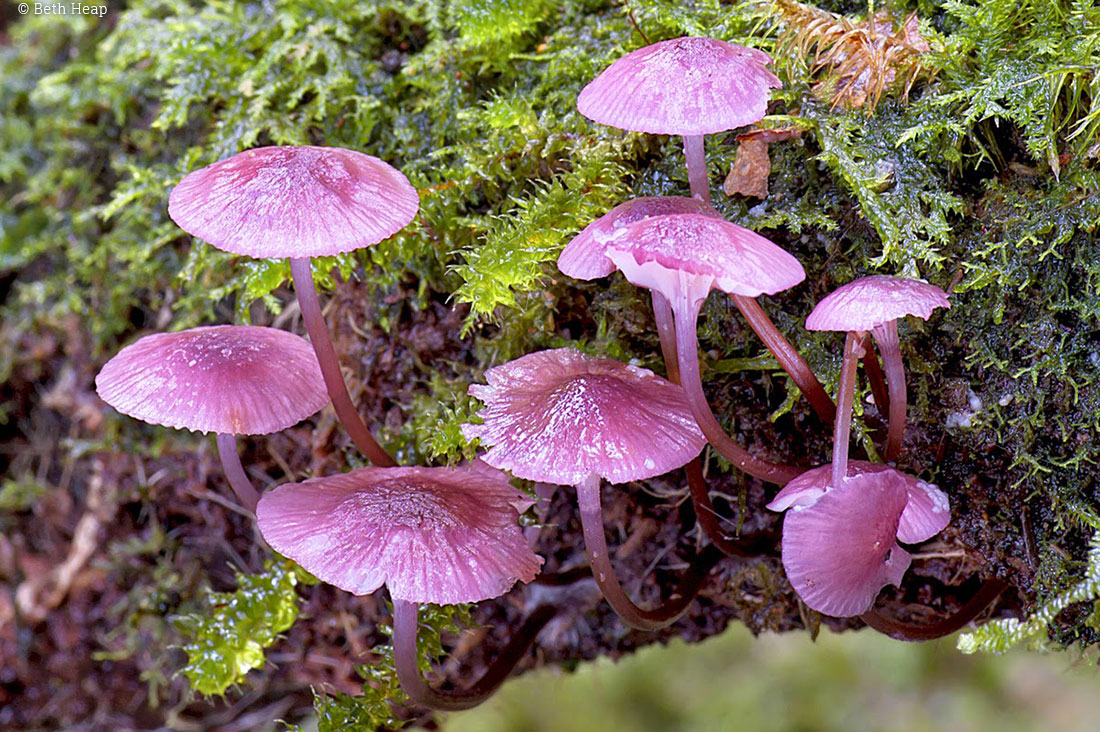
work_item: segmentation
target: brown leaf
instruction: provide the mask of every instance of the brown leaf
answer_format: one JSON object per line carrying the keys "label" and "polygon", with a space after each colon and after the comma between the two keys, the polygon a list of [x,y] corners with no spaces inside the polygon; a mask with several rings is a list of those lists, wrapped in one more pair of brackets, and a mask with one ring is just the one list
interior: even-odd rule
{"label": "brown leaf", "polygon": [[768,177],[770,173],[770,159],[768,153],[768,143],[759,139],[747,139],[740,142],[735,160],[723,186],[725,192],[729,197],[738,194],[748,197],[765,198],[768,193]]}

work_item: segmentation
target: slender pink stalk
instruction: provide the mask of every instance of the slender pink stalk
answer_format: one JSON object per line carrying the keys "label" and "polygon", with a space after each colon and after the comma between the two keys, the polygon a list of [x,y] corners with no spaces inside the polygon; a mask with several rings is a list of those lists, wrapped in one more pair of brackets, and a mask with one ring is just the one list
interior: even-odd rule
{"label": "slender pink stalk", "polygon": [[889,407],[889,397],[887,391],[885,376],[877,354],[873,346],[871,337],[867,335],[863,340],[864,355],[862,359],[863,367],[872,391],[877,409],[881,415],[887,415]]}
{"label": "slender pink stalk", "polygon": [[691,568],[682,577],[674,597],[657,608],[650,610],[641,609],[629,598],[619,583],[610,560],[603,524],[600,497],[600,477],[593,475],[577,486],[581,520],[587,554],[593,575],[604,597],[626,625],[639,630],[651,631],[663,628],[675,622],[685,613],[695,598],[709,571],[720,555],[715,552],[692,563]]}
{"label": "slender pink stalk", "polygon": [[862,352],[861,343],[864,333],[848,331],[846,339],[838,388],[836,419],[834,429],[832,472],[832,487],[840,487],[847,477],[848,448],[857,364]]}
{"label": "slender pink stalk", "polygon": [[219,455],[226,478],[243,507],[250,511],[255,511],[259,498],[258,492],[244,470],[237,451],[236,438],[233,434],[216,433],[216,442]]}
{"label": "slender pink stalk", "polygon": [[667,298],[656,289],[651,289],[652,302],[659,340],[668,380],[679,385],[680,381],[677,353],[675,325],[674,318],[671,306]]}
{"label": "slender pink stalk", "polygon": [[763,310],[755,298],[732,294],[731,297],[753,330],[806,397],[819,417],[827,423],[833,422],[835,418],[835,406],[812,370],[794,347],[777,328],[774,323]]}
{"label": "slender pink stalk", "polygon": [[424,679],[419,668],[417,645],[418,621],[418,604],[393,597],[394,615],[393,638],[395,667],[402,688],[412,701],[423,706],[446,711],[457,711],[471,708],[483,702],[503,683],[534,641],[538,633],[558,611],[553,605],[541,605],[535,608],[515,635],[480,679],[463,691],[434,690]]}
{"label": "slender pink stalk", "polygon": [[375,439],[361,419],[350,397],[340,369],[338,359],[322,314],[312,275],[310,259],[290,258],[290,264],[292,276],[304,323],[319,362],[326,387],[338,418],[357,447],[376,465],[384,467],[397,466],[396,462]]}
{"label": "slender pink stalk", "polygon": [[897,320],[890,320],[872,329],[872,333],[880,351],[888,387],[889,415],[888,435],[885,456],[887,461],[895,460],[900,452],[907,421],[907,388],[897,329]]}
{"label": "slender pink stalk", "polygon": [[684,135],[683,143],[687,166],[690,189],[692,196],[710,205],[711,200],[706,167],[703,135]]}
{"label": "slender pink stalk", "polygon": [[902,622],[884,615],[874,609],[859,616],[865,623],[879,632],[897,640],[915,642],[940,638],[958,631],[994,602],[1001,592],[1009,587],[1008,583],[997,579],[992,579],[986,581],[970,601],[952,615],[929,624],[912,624]]}
{"label": "slender pink stalk", "polygon": [[702,387],[699,367],[696,328],[701,301],[693,304],[686,298],[682,301],[673,304],[675,318],[678,358],[682,386],[694,417],[704,435],[720,454],[741,470],[763,480],[783,485],[804,471],[795,467],[772,463],[754,457],[725,433],[710,408]]}

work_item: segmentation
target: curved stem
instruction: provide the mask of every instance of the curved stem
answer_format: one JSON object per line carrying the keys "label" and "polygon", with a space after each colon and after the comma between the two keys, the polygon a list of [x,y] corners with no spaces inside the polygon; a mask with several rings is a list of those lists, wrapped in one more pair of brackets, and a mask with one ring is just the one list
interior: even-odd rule
{"label": "curved stem", "polygon": [[957,611],[948,617],[929,624],[915,624],[905,623],[888,617],[875,610],[869,611],[860,616],[868,626],[896,640],[916,642],[940,638],[956,632],[970,622],[993,602],[1001,592],[1009,587],[1008,583],[997,579],[992,579],[986,581],[970,601]]}
{"label": "curved stem", "polygon": [[320,365],[325,385],[338,418],[357,447],[376,465],[386,467],[397,466],[396,461],[380,446],[361,419],[350,397],[340,369],[338,359],[322,314],[313,280],[310,259],[290,258],[290,265],[292,276],[304,323]]}
{"label": "curved stem", "polygon": [[259,494],[245,472],[241,463],[237,448],[235,435],[222,433],[216,433],[216,442],[219,455],[225,476],[241,504],[248,510],[254,512],[259,499]]}
{"label": "curved stem", "polygon": [[903,361],[901,355],[896,320],[891,320],[874,328],[872,332],[881,354],[889,392],[889,424],[885,457],[887,461],[895,460],[899,454],[906,426],[907,394]]}
{"label": "curved stem", "polygon": [[710,205],[711,200],[706,168],[704,145],[704,139],[703,135],[689,136],[685,135],[683,139],[683,143],[687,166],[690,189],[692,196]]}
{"label": "curved stem", "polygon": [[872,345],[872,341],[869,335],[864,337],[863,341],[864,355],[862,359],[865,373],[869,382],[878,412],[884,416],[888,414],[889,406],[889,398],[887,390],[885,377],[877,355]]}
{"label": "curved stem", "polygon": [[479,679],[464,691],[439,690],[431,687],[424,679],[420,671],[417,647],[418,617],[419,604],[393,597],[394,615],[393,638],[395,668],[402,688],[412,701],[423,706],[449,711],[469,709],[483,702],[503,683],[534,641],[538,633],[558,611],[553,605],[540,605],[533,610],[507,645]]}
{"label": "curved stem", "polygon": [[581,520],[587,555],[595,578],[604,597],[626,625],[639,630],[651,631],[660,629],[673,623],[681,617],[692,603],[716,558],[712,557],[701,561],[696,561],[681,579],[674,599],[669,600],[659,607],[651,610],[642,609],[629,598],[619,583],[610,560],[605,536],[600,503],[600,477],[593,475],[577,486]]}
{"label": "curved stem", "polygon": [[731,297],[753,330],[806,397],[817,414],[826,424],[835,420],[835,406],[812,370],[794,347],[777,328],[774,323],[763,310],[756,299],[732,293]]}
{"label": "curved stem", "polygon": [[658,330],[659,340],[668,380],[676,384],[680,384],[680,377],[677,359],[677,343],[673,313],[671,305],[666,297],[654,288],[651,292],[655,321]]}
{"label": "curved stem", "polygon": [[699,524],[713,546],[725,555],[752,558],[765,556],[769,548],[775,546],[773,541],[761,541],[761,537],[750,537],[746,540],[736,540],[727,536],[720,526],[717,513],[711,500],[702,472],[700,459],[696,458],[685,466],[694,510]]}
{"label": "curved stem", "polygon": [[771,463],[754,457],[726,434],[713,415],[703,391],[699,368],[696,326],[701,302],[692,304],[685,299],[673,305],[675,317],[678,359],[682,384],[687,400],[698,425],[708,440],[720,454],[741,470],[763,480],[783,485],[804,471],[795,467]]}
{"label": "curved stem", "polygon": [[861,343],[864,333],[851,331],[847,333],[838,387],[837,410],[834,431],[832,469],[832,487],[838,487],[847,479],[847,465],[851,418],[854,395],[854,389],[857,363],[862,352]]}

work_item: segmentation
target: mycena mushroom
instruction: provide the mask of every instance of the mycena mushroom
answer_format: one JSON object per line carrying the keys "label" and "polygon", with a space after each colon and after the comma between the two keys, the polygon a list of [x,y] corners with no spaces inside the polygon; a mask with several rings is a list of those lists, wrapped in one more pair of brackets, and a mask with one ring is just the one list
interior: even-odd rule
{"label": "mycena mushroom", "polygon": [[680,467],[697,456],[706,442],[692,418],[680,387],[644,369],[562,348],[530,354],[486,371],[487,385],[472,385],[468,392],[486,404],[478,414],[484,423],[463,425],[463,434],[469,439],[478,438],[488,449],[482,460],[524,479],[576,486],[586,549],[592,571],[606,599],[628,626],[651,631],[669,625],[686,611],[705,576],[706,563],[699,563],[682,580],[678,598],[649,611],[635,605],[619,584],[609,558],[600,505],[601,479],[619,483],[650,478]]}
{"label": "mycena mushroom", "polygon": [[764,52],[709,38],[685,37],[659,42],[634,51],[616,61],[583,89],[577,99],[578,111],[594,121],[623,129],[656,134],[683,135],[691,195],[706,203],[710,202],[703,143],[703,136],[751,124],[764,117],[771,88],[782,86],[780,80],[765,67],[773,60]]}
{"label": "mycena mushroom", "polygon": [[357,595],[369,594],[386,584],[394,606],[394,650],[397,673],[403,689],[416,703],[440,709],[467,709],[484,701],[506,677],[555,610],[543,605],[533,611],[518,634],[483,677],[463,691],[443,691],[430,687],[420,674],[416,644],[419,603],[450,604],[476,602],[505,594],[517,581],[531,582],[543,561],[529,549],[517,520],[519,508],[531,504],[527,496],[511,485],[502,473],[470,468],[370,467],[346,473],[282,485],[262,496],[257,511],[257,523],[265,540],[277,551],[289,557],[323,581]]}
{"label": "mycena mushroom", "polygon": [[897,457],[905,430],[907,401],[904,371],[897,334],[897,319],[911,314],[926,320],[936,307],[950,307],[946,294],[938,287],[918,280],[889,276],[875,275],[856,280],[839,288],[819,302],[806,320],[808,330],[829,330],[847,332],[837,398],[837,414],[834,429],[833,480],[837,486],[845,477],[852,404],[854,393],[857,360],[865,354],[864,347],[865,335],[869,332],[873,335],[881,351],[888,384],[889,424],[886,457],[890,461]]}
{"label": "mycena mushroom", "polygon": [[259,258],[289,258],[291,271],[304,322],[321,368],[336,414],[358,448],[376,465],[395,465],[393,458],[379,445],[361,419],[349,395],[321,311],[313,281],[310,258],[340,254],[381,242],[407,225],[415,217],[420,203],[416,192],[402,173],[375,157],[342,148],[305,146],[301,147],[267,147],[248,150],[186,175],[170,194],[168,214],[182,229],[224,251]]}
{"label": "mycena mushroom", "polygon": [[154,424],[203,432],[215,432],[219,455],[227,477],[240,502],[250,511],[256,508],[258,493],[242,468],[234,435],[265,434],[283,430],[318,412],[328,401],[315,353],[302,337],[276,329],[256,326],[214,326],[146,336],[124,348],[109,361],[96,377],[96,389],[101,398],[121,413]]}

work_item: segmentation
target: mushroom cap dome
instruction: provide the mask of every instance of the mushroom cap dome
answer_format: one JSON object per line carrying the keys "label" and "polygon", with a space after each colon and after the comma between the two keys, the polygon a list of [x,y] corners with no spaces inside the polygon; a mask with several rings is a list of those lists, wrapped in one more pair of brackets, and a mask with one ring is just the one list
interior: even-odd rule
{"label": "mushroom cap dome", "polygon": [[231,434],[265,434],[285,429],[318,412],[329,400],[316,356],[308,342],[296,335],[272,327],[223,325],[149,335],[125,347],[106,364],[96,378],[96,389],[101,398],[121,413],[154,424],[195,431]]}
{"label": "mushroom cap dome", "polygon": [[610,241],[624,234],[629,225],[654,216],[691,213],[716,217],[721,217],[711,206],[695,198],[675,196],[651,196],[632,199],[622,203],[592,222],[568,243],[559,256],[557,263],[559,270],[574,279],[589,280],[607,276],[615,269],[615,265],[606,255],[606,248]]}
{"label": "mushroom cap dome", "polygon": [[484,424],[463,424],[463,434],[469,439],[479,438],[489,448],[482,460],[522,478],[559,484],[577,484],[596,474],[615,484],[659,475],[686,464],[700,453],[706,441],[694,420],[681,388],[647,370],[613,360],[591,357],[567,347],[533,353],[486,371],[487,385],[471,385],[469,393],[487,404],[479,413]]}
{"label": "mushroom cap dome", "polygon": [[625,129],[654,134],[701,135],[724,131],[753,123],[765,117],[770,88],[781,86],[780,80],[765,66],[773,60],[764,52],[709,38],[683,37],[656,43],[634,51],[617,60],[584,88],[578,96],[577,107],[582,114],[596,122]]}
{"label": "mushroom cap dome", "polygon": [[502,595],[518,581],[530,582],[538,572],[543,560],[531,551],[517,522],[516,504],[527,498],[502,475],[464,467],[372,467],[280,486],[260,497],[256,520],[263,536],[273,548],[324,581],[357,595],[367,594],[386,584],[392,597],[418,603],[453,604],[478,601]]}
{"label": "mushroom cap dome", "polygon": [[878,593],[885,584],[899,585],[912,557],[897,544],[896,537],[900,517],[907,501],[906,480],[896,471],[856,473],[840,486],[829,488],[813,504],[791,510],[784,518],[782,537],[782,563],[792,586],[807,606],[824,614],[839,617],[859,615],[871,608]]}
{"label": "mushroom cap dome", "polygon": [[672,302],[686,296],[701,301],[712,288],[747,297],[771,294],[793,287],[805,278],[805,271],[796,258],[763,236],[718,217],[698,214],[674,214],[648,218],[628,226],[623,234],[608,242],[607,255],[632,283],[662,292]]}
{"label": "mushroom cap dome", "polygon": [[856,331],[868,331],[889,321],[910,315],[926,320],[936,307],[951,307],[945,292],[937,286],[915,279],[882,275],[872,275],[855,280],[838,288],[820,301],[808,317],[806,323],[807,330]]}
{"label": "mushroom cap dome", "polygon": [[186,175],[170,194],[168,213],[182,229],[225,251],[258,258],[302,258],[334,255],[372,245],[394,234],[413,220],[420,204],[417,193],[403,174],[378,158],[343,148],[310,146],[290,147],[273,146],[247,150]]}

